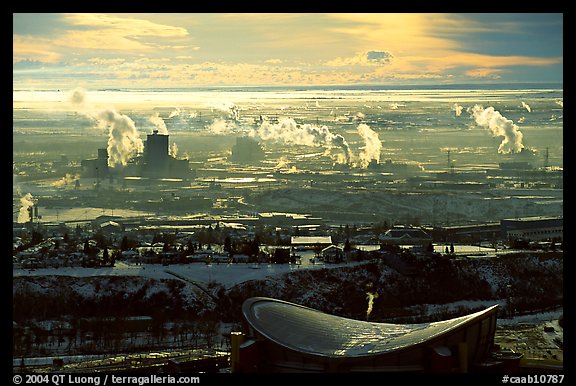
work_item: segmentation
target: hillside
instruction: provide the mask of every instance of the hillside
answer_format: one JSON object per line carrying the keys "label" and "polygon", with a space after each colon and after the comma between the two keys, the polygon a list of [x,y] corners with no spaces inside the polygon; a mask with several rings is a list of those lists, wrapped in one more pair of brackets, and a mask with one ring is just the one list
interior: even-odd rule
{"label": "hillside", "polygon": [[[416,274],[405,275],[382,261],[375,261],[315,269],[292,269],[273,274],[261,272],[259,276],[228,286],[213,280],[207,282],[185,281],[187,271],[173,266],[163,270],[164,276],[156,278],[143,276],[89,276],[39,275],[41,268],[33,275],[15,275],[13,285],[14,321],[56,318],[66,315],[74,317],[118,315],[153,315],[160,312],[167,317],[181,319],[191,314],[200,315],[214,313],[224,322],[241,322],[240,308],[243,301],[250,296],[268,296],[301,304],[334,314],[359,319],[367,319],[368,299],[372,297],[373,303],[369,318],[374,321],[433,319],[441,314],[459,313],[496,303],[506,306],[511,296],[517,313],[521,313],[561,305],[563,300],[563,254],[512,254],[490,259],[471,258],[450,260],[442,258],[416,260],[411,263]],[[441,305],[459,303],[458,310],[442,309]],[[178,277],[168,274],[172,271],[179,272]],[[250,268],[244,264],[243,270],[258,271]]]}

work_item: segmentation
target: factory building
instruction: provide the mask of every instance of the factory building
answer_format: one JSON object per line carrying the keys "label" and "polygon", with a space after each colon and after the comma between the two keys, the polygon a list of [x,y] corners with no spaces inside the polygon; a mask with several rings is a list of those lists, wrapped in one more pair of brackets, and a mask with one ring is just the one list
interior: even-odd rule
{"label": "factory building", "polygon": [[530,241],[555,240],[563,241],[563,216],[538,216],[536,217],[532,217],[505,219],[501,219],[501,237],[504,239],[523,240]]}
{"label": "factory building", "polygon": [[164,134],[158,134],[158,130],[154,130],[152,134],[148,134],[144,146],[144,152],[141,167],[141,176],[151,178],[186,178],[190,176],[190,171],[187,159],[177,159],[169,155],[169,136]]}
{"label": "factory building", "polygon": [[381,242],[385,244],[408,245],[426,245],[432,242],[432,237],[425,231],[421,228],[409,226],[395,226],[390,229],[386,231],[381,240]]}
{"label": "factory building", "polygon": [[92,178],[105,178],[109,176],[108,155],[107,149],[101,147],[98,151],[98,155],[96,159],[89,159],[81,161],[82,174],[83,177]]}
{"label": "factory building", "polygon": [[[189,178],[191,175],[188,159],[177,159],[169,154],[169,135],[159,134],[158,130],[154,130],[152,134],[147,134],[147,139],[144,144],[144,152],[133,159],[119,170],[114,171],[124,176],[138,177],[155,179],[164,178],[168,179],[172,178],[183,179]],[[94,159],[89,159],[81,161],[82,171],[82,176],[88,178],[97,178],[99,179],[109,177],[113,172],[108,163],[108,151],[104,147],[98,150],[98,158]]]}
{"label": "factory building", "polygon": [[253,139],[248,137],[238,137],[235,144],[232,149],[230,160],[234,162],[247,163],[259,161],[264,159],[265,155],[264,151],[259,143]]}

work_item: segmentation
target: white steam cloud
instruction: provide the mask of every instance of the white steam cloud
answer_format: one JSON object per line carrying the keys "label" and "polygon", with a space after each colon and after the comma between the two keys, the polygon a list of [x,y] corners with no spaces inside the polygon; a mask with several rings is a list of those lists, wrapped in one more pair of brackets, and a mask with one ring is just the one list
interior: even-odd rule
{"label": "white steam cloud", "polygon": [[504,154],[521,152],[524,147],[523,142],[523,135],[516,124],[512,121],[504,117],[497,111],[492,106],[485,109],[482,106],[476,105],[473,107],[468,109],[468,111],[475,120],[477,125],[490,129],[493,136],[497,136],[504,137],[498,149],[498,152]]}
{"label": "white steam cloud", "polygon": [[366,318],[368,319],[372,311],[373,307],[373,303],[374,299],[378,297],[378,295],[377,293],[367,292],[368,308],[367,306]]}
{"label": "white steam cloud", "polygon": [[149,121],[154,124],[154,125],[157,129],[159,134],[163,134],[164,135],[168,134],[167,126],[166,125],[163,119],[160,117],[158,112],[157,112],[149,118]]}
{"label": "white steam cloud", "polygon": [[240,117],[240,111],[239,107],[232,102],[223,102],[219,104],[214,104],[210,106],[213,109],[215,109],[229,114],[230,118],[234,120],[234,121],[238,121]]}
{"label": "white steam cloud", "polygon": [[73,184],[74,182],[80,178],[80,174],[76,174],[66,173],[66,175],[61,179],[51,184],[54,186],[61,187]]}
{"label": "white steam cloud", "polygon": [[170,154],[175,158],[177,157],[178,153],[179,150],[177,145],[175,144],[177,143],[173,143],[171,149]]}
{"label": "white steam cloud", "polygon": [[459,105],[458,103],[454,103],[452,106],[451,110],[455,112],[455,116],[458,117],[460,116],[463,110],[463,106]]}
{"label": "white steam cloud", "polygon": [[22,197],[20,199],[21,208],[20,208],[18,216],[18,223],[24,223],[28,222],[31,218],[30,217],[29,209],[33,207],[36,203],[31,193],[27,193]]}
{"label": "white steam cloud", "polygon": [[338,147],[343,150],[346,164],[349,164],[351,157],[351,152],[349,146],[344,137],[338,134],[333,134],[327,126],[317,126],[308,124],[300,125],[295,122],[293,118],[285,118],[278,121],[278,123],[272,123],[266,120],[261,123],[258,128],[252,130],[250,135],[265,141],[271,141],[289,144],[312,146],[324,146],[328,148]]}
{"label": "white steam cloud", "polygon": [[563,108],[563,100],[557,100],[554,102],[558,105]]}
{"label": "white steam cloud", "polygon": [[367,167],[369,163],[373,160],[379,163],[382,145],[377,133],[372,130],[368,125],[364,124],[360,124],[357,128],[358,134],[363,138],[365,142],[365,146],[363,150],[359,154],[361,165],[363,167]]}
{"label": "white steam cloud", "polygon": [[180,116],[181,112],[181,109],[177,107],[177,108],[170,113],[168,118],[172,118],[175,117]]}
{"label": "white steam cloud", "polygon": [[523,101],[521,103],[522,107],[526,109],[529,112],[531,112],[531,107]]}
{"label": "white steam cloud", "polygon": [[216,135],[224,135],[233,133],[235,127],[234,123],[229,122],[224,119],[220,118],[215,118],[208,128],[208,131]]}
{"label": "white steam cloud", "polygon": [[99,127],[108,129],[108,166],[113,167],[120,165],[126,165],[135,152],[142,152],[143,148],[143,143],[133,120],[126,115],[120,113],[113,109],[98,110],[86,103],[86,93],[84,89],[80,88],[76,88],[72,93],[71,98],[72,102],[79,112],[98,122]]}

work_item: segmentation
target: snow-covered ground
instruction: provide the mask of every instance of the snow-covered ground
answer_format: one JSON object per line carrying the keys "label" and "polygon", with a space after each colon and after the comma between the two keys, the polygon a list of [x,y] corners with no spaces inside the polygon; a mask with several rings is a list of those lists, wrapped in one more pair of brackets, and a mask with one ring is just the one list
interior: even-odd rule
{"label": "snow-covered ground", "polygon": [[114,267],[87,268],[77,267],[25,269],[19,268],[13,270],[13,276],[66,276],[79,277],[102,276],[138,276],[156,279],[175,279],[174,274],[200,284],[206,284],[210,282],[216,282],[227,288],[249,280],[258,280],[298,270],[309,269],[335,268],[342,266],[350,266],[358,263],[325,264],[317,262],[312,263],[310,259],[315,255],[311,251],[311,255],[303,254],[302,264],[254,264],[250,263],[216,264],[194,263],[182,265],[174,264],[167,266],[159,264],[148,264],[138,265],[117,261]]}
{"label": "snow-covered ground", "polygon": [[[158,264],[134,264],[122,261],[116,261],[114,267],[83,268],[79,267],[40,268],[31,269],[13,268],[13,276],[68,276],[77,277],[100,276],[139,276],[156,279],[175,278],[169,271],[193,281],[201,283],[216,282],[221,284],[228,288],[236,284],[250,280],[260,280],[264,278],[302,269],[310,269],[333,268],[362,264],[362,262],[346,262],[338,264],[328,264],[314,259],[315,255],[313,251],[298,251],[301,264],[255,264],[251,263],[217,264],[194,263],[182,265],[176,264],[165,266]],[[490,256],[514,251],[490,248],[476,245],[454,245],[454,254],[459,255],[467,255],[471,257],[481,256]],[[379,245],[358,245],[357,248],[364,251],[370,251],[379,249]],[[438,253],[444,253],[446,248],[451,248],[448,244],[434,245],[434,251]]]}

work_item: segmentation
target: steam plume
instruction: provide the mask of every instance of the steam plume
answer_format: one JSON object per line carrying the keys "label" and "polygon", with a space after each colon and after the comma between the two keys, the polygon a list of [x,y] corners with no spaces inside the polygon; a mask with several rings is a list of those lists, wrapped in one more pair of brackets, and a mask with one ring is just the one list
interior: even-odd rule
{"label": "steam plume", "polygon": [[99,126],[108,130],[108,156],[109,154],[108,164],[111,168],[120,165],[126,165],[131,156],[136,152],[141,152],[143,149],[143,143],[134,122],[131,118],[112,109],[98,110],[86,103],[86,93],[84,89],[80,88],[76,88],[72,93],[71,98],[73,105],[77,108],[79,112],[98,122]]}
{"label": "steam plume", "polygon": [[522,106],[523,107],[529,112],[531,112],[531,107],[523,101],[521,102]]}
{"label": "steam plume", "polygon": [[338,147],[342,149],[344,153],[346,163],[350,163],[351,153],[349,146],[344,137],[338,134],[333,134],[327,126],[317,126],[308,124],[300,125],[295,122],[292,118],[284,118],[275,123],[264,120],[257,129],[253,129],[251,136],[267,141],[272,141],[290,144],[313,146],[325,146],[329,148]]}
{"label": "steam plume", "polygon": [[178,108],[174,108],[176,109],[174,110],[169,114],[169,118],[172,118],[180,115],[181,111],[181,109],[177,107]]}
{"label": "steam plume", "polygon": [[360,124],[357,128],[359,135],[364,139],[365,143],[365,147],[359,155],[362,167],[367,167],[372,160],[376,160],[376,162],[379,162],[382,145],[377,133],[372,130],[368,125],[364,124]]}
{"label": "steam plume", "polygon": [[454,103],[452,107],[452,109],[455,113],[455,116],[458,117],[461,115],[463,108],[463,106],[459,105],[457,104],[459,103]]}
{"label": "steam plume", "polygon": [[54,184],[51,185],[60,187],[68,185],[73,183],[81,177],[77,174],[66,173],[66,175],[61,179],[53,183]]}
{"label": "steam plume", "polygon": [[149,121],[154,124],[157,129],[159,134],[168,134],[167,126],[166,125],[163,119],[160,117],[158,112],[157,112],[149,118]]}
{"label": "steam plume", "polygon": [[240,110],[238,106],[231,102],[223,102],[225,103],[215,105],[211,105],[212,108],[215,109],[225,112],[227,112],[231,118],[235,121],[239,121],[239,114]]}
{"label": "steam plume", "polygon": [[366,318],[368,319],[372,311],[374,299],[378,297],[378,295],[377,293],[367,292],[368,308],[367,307]]}
{"label": "steam plume", "polygon": [[522,142],[523,138],[523,135],[516,124],[512,121],[504,117],[497,111],[492,106],[485,109],[478,105],[468,109],[468,111],[475,120],[477,125],[490,129],[491,133],[495,136],[504,137],[498,149],[498,152],[506,154],[511,153],[519,153],[524,147]]}
{"label": "steam plume", "polygon": [[135,153],[143,151],[143,143],[133,120],[127,116],[110,109],[99,113],[98,117],[100,124],[109,129],[108,146],[107,148],[109,157],[108,161],[109,167],[114,167],[118,165],[126,165],[130,159]]}
{"label": "steam plume", "polygon": [[232,133],[234,128],[234,124],[233,122],[229,123],[225,119],[217,118],[213,120],[213,121],[208,128],[208,130],[212,133],[216,135],[224,135]]}
{"label": "steam plume", "polygon": [[35,201],[31,193],[27,193],[27,194],[20,198],[21,207],[19,211],[18,218],[18,223],[25,223],[29,221],[30,220],[30,216],[29,209],[33,207],[35,203]]}
{"label": "steam plume", "polygon": [[563,108],[563,100],[558,100],[554,102],[556,103],[556,104]]}

